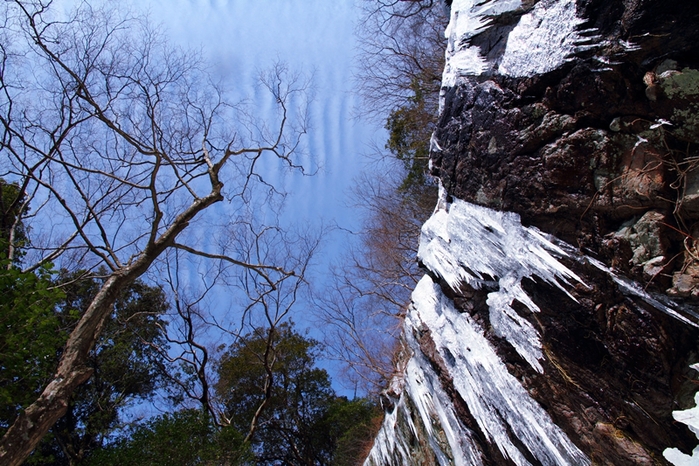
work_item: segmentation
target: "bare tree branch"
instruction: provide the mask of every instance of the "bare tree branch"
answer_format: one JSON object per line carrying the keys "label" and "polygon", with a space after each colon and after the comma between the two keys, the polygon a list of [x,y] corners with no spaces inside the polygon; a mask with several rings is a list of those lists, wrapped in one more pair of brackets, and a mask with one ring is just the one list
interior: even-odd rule
{"label": "bare tree branch", "polygon": [[390,112],[404,105],[416,86],[429,98],[428,107],[436,114],[444,60],[445,39],[444,30],[448,21],[448,16],[441,3],[430,0],[365,0],[361,3],[364,10],[364,17],[358,28],[357,34],[360,44],[360,65],[355,77],[365,104],[359,113],[377,119],[382,123]]}
{"label": "bare tree branch", "polygon": [[373,394],[379,394],[395,371],[392,357],[400,332],[402,318],[409,303],[412,290],[423,274],[416,261],[418,243],[421,225],[431,213],[435,202],[434,191],[428,187],[421,193],[405,193],[399,189],[399,182],[387,176],[364,175],[357,183],[355,193],[356,202],[367,212],[362,229],[357,235],[357,243],[342,260],[343,265],[334,271],[332,285],[315,299],[320,321],[325,328],[325,343],[332,357],[344,364],[348,381]]}
{"label": "bare tree branch", "polygon": [[[51,426],[65,413],[72,391],[91,376],[86,360],[120,291],[160,261],[167,250],[176,249],[242,269],[241,277],[263,279],[264,294],[255,293],[255,302],[295,274],[292,268],[270,262],[253,260],[184,245],[178,238],[196,222],[205,221],[207,209],[227,198],[242,208],[263,179],[256,167],[261,157],[276,157],[292,169],[302,168],[296,161],[306,129],[304,110],[292,112],[302,118],[293,124],[290,103],[305,92],[305,82],[286,79],[287,71],[279,64],[263,83],[271,93],[279,111],[271,131],[242,107],[227,103],[224,92],[213,84],[193,55],[168,47],[145,20],[123,16],[118,10],[101,10],[83,2],[67,20],[53,10],[51,0],[13,0],[2,3],[6,14],[0,29],[0,151],[4,155],[0,171],[10,181],[16,181],[40,208],[31,219],[35,225],[50,225],[51,235],[27,248],[25,269],[33,270],[49,261],[61,261],[68,251],[93,267],[108,266],[108,277],[67,340],[57,371],[36,401],[25,409],[0,441],[0,465],[20,465]],[[205,370],[209,356],[193,330],[197,318],[196,309],[181,301],[178,314],[188,332],[182,341],[191,347],[190,362],[196,366],[203,404],[210,405]],[[75,268],[67,256],[61,265]]]}

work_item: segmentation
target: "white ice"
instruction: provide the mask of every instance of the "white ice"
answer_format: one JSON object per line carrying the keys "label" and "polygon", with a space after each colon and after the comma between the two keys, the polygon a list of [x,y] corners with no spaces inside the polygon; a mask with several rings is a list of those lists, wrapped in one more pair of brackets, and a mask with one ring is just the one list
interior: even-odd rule
{"label": "white ice", "polygon": [[510,458],[514,464],[522,466],[531,464],[526,457],[532,457],[542,464],[571,465],[590,465],[588,459],[553,422],[543,408],[534,401],[516,378],[510,374],[492,346],[483,335],[483,330],[466,314],[459,313],[430,277],[426,276],[418,284],[413,294],[413,303],[405,319],[403,336],[413,352],[403,374],[397,377],[400,381],[392,386],[401,396],[393,409],[387,415],[364,466],[373,466],[391,464],[414,464],[416,457],[414,438],[422,439],[422,453],[434,455],[436,465],[481,465],[483,456],[474,439],[474,433],[465,426],[455,411],[454,403],[444,390],[438,375],[422,351],[415,336],[429,328],[431,338],[458,394],[466,403],[486,441],[496,445],[505,457]]}
{"label": "white ice", "polygon": [[490,22],[487,17],[496,15],[515,10],[521,6],[521,0],[495,0],[487,2],[476,0],[454,0],[451,6],[450,22],[445,32],[445,36],[448,41],[445,57],[445,66],[442,81],[442,87],[450,87],[458,84],[459,77],[480,74],[486,69],[487,62],[480,54],[478,47],[469,45],[469,40],[488,26]]}
{"label": "white ice", "polygon": [[[673,411],[673,418],[678,421],[686,424],[699,440],[699,393],[695,393],[695,407],[681,411]],[[694,466],[699,465],[699,444],[692,452],[691,456],[685,454],[676,448],[669,448],[663,451],[663,455],[669,462],[676,466]],[[699,371],[699,362],[690,366],[694,370]]]}
{"label": "white ice", "polygon": [[[508,36],[504,55],[500,57],[497,72],[503,75],[515,77],[526,77],[551,71],[565,63],[573,52],[594,46],[595,38],[582,36],[591,31],[580,31],[579,26],[585,21],[577,15],[575,0],[540,0],[530,12],[522,14],[517,24]],[[471,45],[471,38],[482,32],[491,25],[491,17],[518,10],[523,6],[521,0],[496,0],[484,2],[476,0],[454,0],[451,7],[450,21],[445,33],[448,42],[446,51],[442,87],[451,87],[457,85],[461,77],[482,74],[490,67],[477,46]]]}
{"label": "white ice", "polygon": [[635,282],[625,277],[619,276],[601,262],[591,257],[585,257],[585,260],[592,265],[608,274],[617,285],[620,291],[626,295],[638,297],[648,303],[655,308],[688,325],[699,328],[699,316],[686,308],[681,312],[657,300],[642,288]]}
{"label": "white ice", "polygon": [[[432,369],[428,360],[417,350],[409,361],[401,378],[400,397],[392,412],[387,413],[365,465],[410,464],[414,462],[415,454],[411,437],[426,440],[430,453],[436,458],[437,464],[461,466],[482,466],[482,459],[473,439],[473,433],[464,426],[455,413],[454,406],[442,388],[437,375]],[[406,326],[405,337],[409,346],[415,350],[419,346],[412,334],[413,329]],[[420,420],[420,425],[415,425],[414,416]]]}
{"label": "white ice", "polygon": [[[467,405],[476,422],[488,441],[495,444],[505,456],[518,465],[529,465],[526,455],[530,455],[542,464],[571,465],[589,465],[589,459],[572,443],[561,429],[555,425],[547,413],[529,394],[517,379],[508,372],[507,368],[484,335],[483,329],[466,313],[457,312],[450,299],[444,296],[439,286],[427,275],[418,284],[413,294],[413,304],[406,318],[405,333],[415,333],[425,328],[430,328],[430,335],[453,381],[454,386]],[[527,452],[521,451],[517,443],[526,447]],[[513,441],[514,436],[519,442]]]}
{"label": "white ice", "polygon": [[576,0],[541,0],[532,11],[522,16],[516,27],[510,33],[507,40],[506,49],[499,66],[499,73],[505,75],[516,77],[525,77],[548,72],[557,68],[566,62],[577,46],[583,39],[577,30],[580,24],[584,22],[576,13]]}
{"label": "white ice", "polygon": [[418,255],[423,264],[446,281],[452,289],[458,290],[461,283],[466,283],[477,289],[485,286],[496,287],[497,291],[490,292],[487,299],[491,323],[497,335],[506,339],[529,364],[539,372],[544,372],[541,365],[542,351],[538,333],[529,321],[517,313],[511,305],[515,300],[527,307],[531,312],[539,312],[538,308],[520,286],[522,279],[536,276],[567,293],[564,285],[572,280],[581,281],[574,273],[560,263],[554,256],[564,256],[565,252],[550,242],[536,229],[522,226],[518,214],[497,211],[458,200],[448,205],[443,198],[434,214],[423,226]]}

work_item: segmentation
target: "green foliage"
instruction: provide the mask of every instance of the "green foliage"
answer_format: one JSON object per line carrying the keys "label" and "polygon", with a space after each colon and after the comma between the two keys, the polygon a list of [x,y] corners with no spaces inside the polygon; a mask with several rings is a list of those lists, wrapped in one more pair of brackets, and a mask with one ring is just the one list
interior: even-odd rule
{"label": "green foliage", "polygon": [[[50,464],[80,463],[101,446],[103,438],[118,425],[120,411],[132,401],[147,399],[166,382],[166,373],[161,361],[162,357],[156,348],[168,349],[164,333],[165,323],[162,317],[169,307],[162,289],[136,281],[120,295],[89,358],[89,365],[93,371],[92,377],[85,383],[77,388],[66,413],[51,430],[51,435],[44,439],[30,459],[30,463],[44,464],[47,459],[54,458]],[[59,322],[64,335],[71,331],[78,319],[86,310],[101,285],[101,279],[86,277],[84,271],[70,274],[63,273],[59,277],[65,296],[55,307],[54,316]],[[53,351],[60,352],[60,345]]]}
{"label": "green foliage", "polygon": [[5,258],[9,258],[9,247],[11,243],[15,250],[12,258],[15,262],[21,255],[22,247],[26,245],[27,237],[24,224],[21,220],[22,215],[26,212],[22,212],[24,197],[19,185],[15,183],[9,183],[0,178],[0,257]]}
{"label": "green foliage", "polygon": [[0,261],[0,345],[0,427],[3,432],[15,418],[20,409],[32,402],[54,370],[57,360],[57,352],[66,340],[66,334],[60,331],[60,322],[54,312],[54,307],[63,296],[62,291],[53,285],[49,265],[41,269],[36,273],[25,273],[8,264],[8,260]]}
{"label": "green foliage", "polygon": [[[318,343],[295,332],[291,324],[284,324],[273,330],[257,329],[231,346],[221,360],[218,369],[219,379],[215,387],[226,408],[227,414],[232,420],[232,425],[241,432],[247,432],[258,408],[264,403],[264,408],[251,442],[259,463],[272,464],[285,461],[297,465],[301,459],[314,462],[319,453],[314,440],[310,438],[307,427],[313,425],[323,413],[334,395],[327,372],[314,366],[318,353]],[[272,376],[269,393],[265,393],[264,387],[268,380],[268,368]]]}
{"label": "green foliage", "polygon": [[[353,464],[360,458],[355,447],[366,442],[367,428],[376,417],[376,407],[364,400],[349,401],[334,394],[327,372],[315,366],[320,349],[318,343],[295,332],[291,324],[282,324],[273,330],[257,329],[228,348],[218,367],[219,380],[216,389],[232,421],[229,427],[217,426],[207,412],[186,410],[160,416],[132,429],[126,436],[114,439],[120,411],[133,401],[148,399],[168,381],[161,353],[167,350],[164,315],[169,307],[162,289],[136,281],[120,294],[87,362],[93,372],[90,379],[76,390],[64,415],[53,427],[27,461],[27,465],[128,464],[160,465],[241,464]],[[21,220],[21,195],[19,186],[0,181],[0,368],[0,430],[7,429],[21,409],[32,403],[54,373],[67,338],[103,284],[103,280],[83,271],[55,273],[48,264],[34,272],[21,272],[17,265],[27,238]],[[250,441],[244,441],[259,408],[262,412]],[[15,249],[10,260],[10,238]],[[270,391],[260,390],[270,381]]]}
{"label": "green foliage", "polygon": [[[6,182],[0,178],[0,433],[4,433],[21,409],[35,399],[36,394],[47,381],[54,369],[57,361],[57,352],[68,337],[60,329],[60,322],[53,309],[65,295],[52,281],[51,264],[46,264],[34,272],[22,272],[17,265],[27,238],[21,218],[24,196],[18,184]],[[11,245],[15,248],[11,255]]]}
{"label": "green foliage", "polygon": [[423,186],[426,182],[425,174],[427,170],[429,155],[429,146],[432,132],[435,124],[436,112],[426,101],[426,96],[419,79],[414,78],[411,84],[412,96],[407,99],[406,104],[393,110],[388,117],[385,127],[389,132],[389,137],[386,147],[396,158],[404,163],[406,174],[401,186],[402,190],[409,190],[416,186]]}
{"label": "green foliage", "polygon": [[[339,442],[350,442],[352,428],[359,423],[365,411],[374,413],[366,401],[352,401],[336,396],[331,387],[327,371],[315,367],[319,351],[318,342],[297,333],[291,324],[283,324],[274,330],[258,329],[232,345],[221,360],[218,369],[219,379],[215,387],[236,430],[247,433],[257,410],[263,408],[250,444],[258,464],[331,465]],[[266,397],[264,387],[271,374],[271,387]]]}
{"label": "green foliage", "polygon": [[[0,179],[0,329],[0,433],[4,433],[22,409],[33,402],[53,375],[68,336],[102,285],[102,280],[80,272],[56,274],[48,263],[34,272],[22,272],[18,266],[28,239],[21,217],[25,212],[24,197],[19,186]],[[150,397],[164,380],[165,373],[158,348],[167,351],[163,316],[169,307],[162,289],[137,281],[121,293],[88,360],[93,376],[76,390],[65,415],[57,423],[28,460],[27,464],[77,464],[100,446],[103,438],[117,424],[119,411],[130,401]]]}
{"label": "green foliage", "polygon": [[[104,436],[116,426],[120,409],[136,399],[147,399],[164,382],[165,372],[156,346],[166,350],[163,315],[169,307],[162,289],[137,281],[121,294],[88,361],[94,375],[77,389],[65,415],[59,420],[28,461],[28,464],[77,464],[100,445]],[[6,430],[21,410],[35,400],[54,372],[69,334],[101,285],[100,279],[85,277],[85,273],[59,274],[57,278],[47,266],[34,273],[22,272],[5,260],[0,262],[0,405],[0,429]]]}
{"label": "green foliage", "polygon": [[315,426],[319,436],[325,435],[336,440],[331,465],[336,466],[354,466],[363,461],[370,448],[377,433],[383,417],[383,412],[377,404],[363,398],[352,400],[348,400],[342,396],[333,401],[322,421]]}
{"label": "green foliage", "polygon": [[92,456],[88,464],[97,466],[126,465],[159,466],[232,465],[252,464],[249,449],[243,443],[243,436],[232,428],[217,428],[208,414],[199,410],[184,410],[175,413],[161,415],[134,429],[130,436],[123,438]]}

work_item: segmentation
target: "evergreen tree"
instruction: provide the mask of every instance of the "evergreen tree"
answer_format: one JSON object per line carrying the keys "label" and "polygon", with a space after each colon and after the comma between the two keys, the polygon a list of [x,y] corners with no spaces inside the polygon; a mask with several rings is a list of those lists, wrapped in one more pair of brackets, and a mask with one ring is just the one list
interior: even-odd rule
{"label": "evergreen tree", "polygon": [[[76,390],[65,414],[54,426],[29,459],[29,464],[80,464],[96,450],[101,448],[104,440],[119,424],[119,414],[124,408],[137,401],[149,399],[168,382],[166,368],[162,365],[160,351],[167,348],[164,315],[169,307],[164,292],[158,286],[150,286],[137,280],[120,295],[89,358],[89,365],[92,371],[90,379]],[[55,307],[54,314],[58,320],[65,339],[101,285],[101,278],[85,277],[85,273],[78,272],[59,276],[65,296]],[[54,367],[62,349],[59,345],[54,351]]]}
{"label": "evergreen tree", "polygon": [[[259,328],[231,346],[221,360],[218,369],[219,379],[215,388],[226,408],[227,414],[236,430],[247,434],[257,464],[320,465],[334,464],[335,453],[341,442],[351,442],[353,426],[370,426],[369,418],[380,416],[374,406],[365,400],[350,401],[335,394],[326,371],[315,366],[320,349],[318,342],[296,332],[292,324],[283,324],[275,328]],[[361,432],[355,431],[354,435],[362,438]],[[347,458],[351,454],[345,450],[344,454]]]}
{"label": "evergreen tree", "polygon": [[19,268],[22,249],[27,240],[25,228],[22,222],[24,195],[18,185],[0,179],[0,432],[4,433],[21,408],[32,401],[55,366],[57,349],[65,342],[66,337],[60,330],[60,323],[54,311],[56,305],[65,295],[52,281],[51,264],[46,264],[34,271],[24,272]]}
{"label": "evergreen tree", "polygon": [[119,466],[124,465],[161,466],[224,465],[228,466],[253,464],[249,449],[244,445],[242,435],[232,428],[220,428],[215,426],[208,413],[198,410],[184,410],[175,413],[158,416],[137,427],[127,436],[93,455],[89,464],[96,466]]}

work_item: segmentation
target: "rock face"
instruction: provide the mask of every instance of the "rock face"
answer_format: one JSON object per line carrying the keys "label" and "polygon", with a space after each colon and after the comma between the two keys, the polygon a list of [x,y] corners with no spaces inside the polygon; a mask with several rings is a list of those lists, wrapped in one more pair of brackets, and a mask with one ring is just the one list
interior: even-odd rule
{"label": "rock face", "polygon": [[439,124],[432,141],[431,169],[442,185],[441,201],[422,231],[419,258],[428,273],[416,289],[405,321],[402,367],[383,399],[387,415],[367,464],[612,464],[684,464],[698,441],[689,428],[694,398],[699,384],[699,373],[689,366],[699,361],[699,22],[699,3],[694,0],[661,1],[535,0],[452,1]]}

